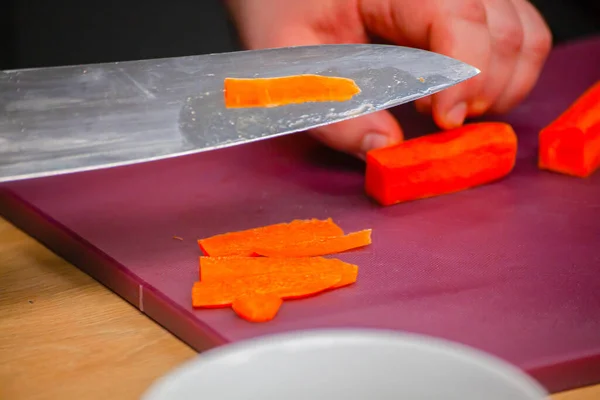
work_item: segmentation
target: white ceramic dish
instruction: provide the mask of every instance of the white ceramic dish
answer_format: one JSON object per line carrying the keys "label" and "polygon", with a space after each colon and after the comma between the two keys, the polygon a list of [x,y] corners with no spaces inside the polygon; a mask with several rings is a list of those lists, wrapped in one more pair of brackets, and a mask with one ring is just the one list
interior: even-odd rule
{"label": "white ceramic dish", "polygon": [[335,399],[410,400],[539,400],[548,398],[548,393],[529,376],[501,360],[471,348],[438,339],[378,330],[316,330],[269,336],[222,346],[204,353],[155,382],[144,396],[142,400],[269,400],[331,400]]}

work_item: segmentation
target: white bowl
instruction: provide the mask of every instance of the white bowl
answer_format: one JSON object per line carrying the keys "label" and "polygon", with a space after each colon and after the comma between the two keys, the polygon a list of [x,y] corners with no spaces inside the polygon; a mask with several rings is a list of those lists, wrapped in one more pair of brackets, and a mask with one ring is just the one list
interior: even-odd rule
{"label": "white bowl", "polygon": [[206,352],[154,383],[142,400],[269,400],[330,400],[334,399],[411,400],[432,399],[455,400],[539,400],[548,398],[548,393],[536,382],[518,369],[499,359],[465,346],[429,337],[376,330],[315,330],[263,337],[222,346]]}

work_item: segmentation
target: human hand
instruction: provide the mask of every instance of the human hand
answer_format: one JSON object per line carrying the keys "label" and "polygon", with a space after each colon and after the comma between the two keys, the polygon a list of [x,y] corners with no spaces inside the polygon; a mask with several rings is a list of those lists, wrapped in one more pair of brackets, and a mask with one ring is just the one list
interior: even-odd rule
{"label": "human hand", "polygon": [[[244,45],[250,49],[319,44],[350,43],[366,43],[375,36],[395,44],[429,50],[455,58],[479,68],[482,72],[476,77],[443,91],[416,101],[417,110],[431,113],[439,128],[448,129],[460,126],[466,118],[484,114],[506,112],[523,100],[533,87],[550,50],[552,39],[549,29],[540,14],[528,0],[258,0],[227,0],[227,4],[236,23]],[[387,110],[315,129],[312,133],[330,147],[362,157],[367,150],[396,143],[402,140],[402,129],[395,119]]]}

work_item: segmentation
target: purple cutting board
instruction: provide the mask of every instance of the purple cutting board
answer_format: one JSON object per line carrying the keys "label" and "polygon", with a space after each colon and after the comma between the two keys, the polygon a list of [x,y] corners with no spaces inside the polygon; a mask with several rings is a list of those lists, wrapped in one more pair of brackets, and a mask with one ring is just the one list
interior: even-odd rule
{"label": "purple cutting board", "polygon": [[[504,120],[511,122],[521,139],[515,171],[503,181],[459,193],[383,208],[366,198],[363,191],[364,165],[323,147],[301,134],[218,151],[151,163],[7,184],[0,196],[0,210],[5,217],[126,299],[197,350],[271,333],[310,328],[355,327],[382,328],[426,334],[461,342],[500,356],[529,372],[552,392],[600,382],[600,172],[585,180],[537,170],[536,163],[536,132],[565,109],[582,91],[600,78],[600,37],[556,49],[532,95]],[[334,218],[346,231],[373,228],[373,245],[339,256],[361,267],[357,284],[306,300],[286,302],[274,322],[253,325],[238,318],[230,309],[193,311],[189,291],[198,274],[199,237],[301,218]],[[411,105],[397,109],[409,133],[422,134],[436,130],[427,119],[414,114]]]}

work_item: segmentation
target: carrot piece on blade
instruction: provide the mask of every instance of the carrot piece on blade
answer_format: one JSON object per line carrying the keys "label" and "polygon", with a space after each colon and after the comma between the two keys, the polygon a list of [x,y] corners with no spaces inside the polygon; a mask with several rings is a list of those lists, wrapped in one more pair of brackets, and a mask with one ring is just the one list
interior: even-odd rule
{"label": "carrot piece on blade", "polygon": [[254,248],[267,246],[267,247],[279,245],[291,242],[306,241],[314,240],[321,237],[340,236],[344,234],[343,230],[338,226],[330,218],[325,220],[312,219],[306,220],[295,220],[289,223],[283,223],[270,225],[241,231],[225,233],[198,240],[198,245],[205,255],[214,256],[230,256],[234,255],[243,256],[250,256],[255,255]]}
{"label": "carrot piece on blade", "polygon": [[365,192],[383,206],[455,192],[488,183],[502,178],[512,171],[515,165],[517,149],[517,138],[511,126],[505,123],[495,122],[484,122],[464,125],[458,128],[408,140],[399,144],[367,152],[366,165]]}
{"label": "carrot piece on blade", "polygon": [[200,257],[200,281],[206,283],[232,280],[238,278],[257,275],[289,273],[300,274],[333,274],[342,276],[340,281],[334,284],[333,289],[349,285],[356,282],[358,273],[358,266],[335,259],[318,257],[277,258],[228,256],[225,257]]}
{"label": "carrot piece on blade", "polygon": [[310,102],[316,102],[335,101],[340,102],[349,100],[361,91],[353,80],[346,78],[306,74],[282,77],[264,78],[226,78],[224,82],[224,88],[225,104],[227,108],[269,107],[273,107]]}
{"label": "carrot piece on blade", "polygon": [[283,243],[270,247],[258,247],[253,250],[256,254],[267,257],[311,257],[339,253],[371,244],[371,230],[368,229],[351,233],[343,236],[325,237],[315,239],[310,241]]}
{"label": "carrot piece on blade", "polygon": [[281,298],[275,295],[271,294],[247,293],[235,299],[232,304],[232,308],[237,315],[246,320],[252,322],[266,322],[272,320],[276,315],[283,302]]}
{"label": "carrot piece on blade", "polygon": [[600,167],[600,81],[598,81],[574,101],[569,108],[543,129],[539,132],[539,144],[538,167],[542,169],[583,178],[590,176],[594,171]]}

